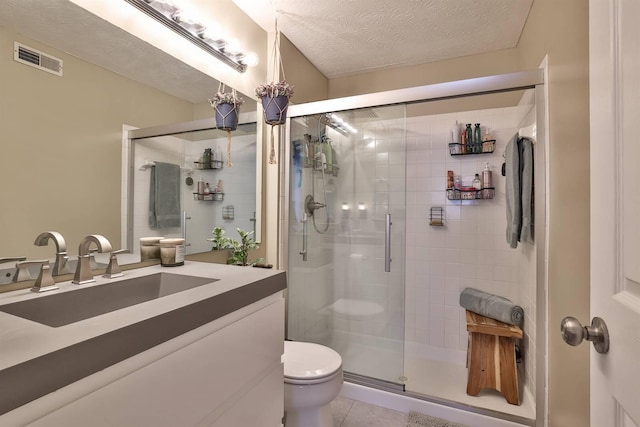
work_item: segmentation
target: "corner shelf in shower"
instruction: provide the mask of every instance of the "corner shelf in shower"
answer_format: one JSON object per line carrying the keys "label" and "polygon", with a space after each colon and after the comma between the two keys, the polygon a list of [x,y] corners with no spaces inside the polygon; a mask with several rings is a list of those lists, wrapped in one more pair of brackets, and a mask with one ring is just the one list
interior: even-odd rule
{"label": "corner shelf in shower", "polygon": [[224,199],[224,193],[220,192],[212,192],[214,193],[205,194],[193,193],[194,200],[199,201],[223,201]]}
{"label": "corner shelf in shower", "polygon": [[467,144],[455,143],[449,143],[449,152],[451,156],[471,155],[478,154],[492,154],[495,150],[495,144],[496,140],[487,140],[482,142],[482,144],[473,144],[471,148],[472,151],[465,151],[465,149],[468,150]]}
{"label": "corner shelf in shower", "polygon": [[451,188],[446,190],[447,192],[447,200],[470,200],[493,199],[495,196],[495,187],[489,187],[478,190],[475,189],[471,190],[466,190]]}
{"label": "corner shelf in shower", "polygon": [[211,162],[209,163],[202,162],[196,161],[194,163],[194,169],[199,170],[216,170],[223,169],[223,164],[225,163],[221,160],[211,160]]}
{"label": "corner shelf in shower", "polygon": [[[327,164],[325,171],[326,174],[329,174],[337,177],[340,169],[338,165],[334,163],[330,164]],[[314,168],[314,164],[313,163],[310,159],[306,158],[305,158],[302,164],[303,169],[304,168]]]}

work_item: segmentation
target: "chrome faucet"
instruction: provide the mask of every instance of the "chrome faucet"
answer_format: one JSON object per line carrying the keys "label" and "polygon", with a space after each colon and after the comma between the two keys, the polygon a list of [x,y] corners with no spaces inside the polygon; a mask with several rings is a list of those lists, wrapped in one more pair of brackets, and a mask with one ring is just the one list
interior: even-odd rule
{"label": "chrome faucet", "polygon": [[98,252],[101,253],[112,252],[112,247],[109,241],[103,235],[89,235],[84,237],[79,246],[78,255],[78,263],[72,283],[77,284],[84,284],[94,282],[95,280],[91,273],[90,258],[90,247],[93,242],[98,246]]}
{"label": "chrome faucet", "polygon": [[49,240],[53,240],[56,246],[56,257],[52,272],[54,276],[72,272],[67,267],[67,262],[69,258],[67,254],[66,242],[62,235],[58,232],[54,231],[48,231],[42,233],[35,238],[34,245],[39,246],[46,246]]}

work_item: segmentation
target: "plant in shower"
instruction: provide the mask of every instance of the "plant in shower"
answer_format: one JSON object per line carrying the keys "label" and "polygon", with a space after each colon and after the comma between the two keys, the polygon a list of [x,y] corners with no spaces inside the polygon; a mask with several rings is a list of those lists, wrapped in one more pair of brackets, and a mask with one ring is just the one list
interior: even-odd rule
{"label": "plant in shower", "polygon": [[250,250],[259,248],[259,246],[252,237],[253,231],[249,232],[237,228],[237,231],[240,236],[240,241],[224,236],[224,230],[219,227],[215,227],[213,231],[214,237],[206,240],[214,243],[212,250],[230,250],[231,255],[227,260],[227,264],[239,265],[244,266],[250,265],[248,258]]}

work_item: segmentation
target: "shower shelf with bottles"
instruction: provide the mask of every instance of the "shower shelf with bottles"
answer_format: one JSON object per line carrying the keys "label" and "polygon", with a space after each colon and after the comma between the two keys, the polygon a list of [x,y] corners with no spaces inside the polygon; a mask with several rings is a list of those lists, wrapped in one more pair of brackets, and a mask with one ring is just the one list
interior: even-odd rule
{"label": "shower shelf with bottles", "polygon": [[[340,169],[337,164],[333,163],[334,164],[326,164],[325,173],[329,175],[338,176],[339,170]],[[316,162],[312,159],[305,158],[303,164],[303,168],[314,168],[314,170],[319,170],[322,168],[316,164],[318,163]]]}
{"label": "shower shelf with bottles", "polygon": [[479,144],[471,144],[453,143],[449,143],[449,154],[452,156],[468,155],[477,154],[492,154],[495,150],[495,144],[496,140],[486,140]]}
{"label": "shower shelf with bottles", "polygon": [[222,192],[215,192],[207,194],[200,194],[196,192],[194,193],[193,194],[194,200],[201,201],[223,201],[224,199],[224,193]]}
{"label": "shower shelf with bottles", "polygon": [[495,196],[495,188],[491,187],[479,189],[471,188],[460,188],[462,189],[451,188],[447,189],[447,200],[470,200],[493,199]]}
{"label": "shower shelf with bottles", "polygon": [[194,164],[194,169],[199,170],[216,170],[223,169],[223,163],[225,163],[221,160],[212,160],[209,162],[195,161]]}

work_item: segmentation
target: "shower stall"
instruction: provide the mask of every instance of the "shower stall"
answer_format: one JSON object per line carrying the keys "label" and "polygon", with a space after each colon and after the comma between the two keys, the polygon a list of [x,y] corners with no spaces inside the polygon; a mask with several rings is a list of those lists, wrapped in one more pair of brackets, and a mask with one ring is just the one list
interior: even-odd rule
{"label": "shower stall", "polygon": [[[347,384],[353,384],[528,425],[535,425],[544,387],[544,366],[536,362],[544,355],[544,327],[536,327],[544,318],[544,275],[539,272],[544,259],[545,162],[544,157],[544,97],[542,69],[290,106],[281,160],[284,165],[281,216],[281,264],[288,272],[287,339],[320,343],[334,349],[341,355]],[[506,296],[525,308],[524,338],[519,344],[522,405],[509,405],[497,392],[486,391],[475,397],[465,395],[467,334],[464,311],[458,304],[459,293],[467,286]],[[511,250],[505,239],[505,186],[501,171],[506,144],[523,129],[537,129],[535,183],[536,241]],[[448,170],[469,184],[487,164],[492,171],[494,186],[486,198],[461,199],[446,190]],[[489,150],[459,155],[451,144],[454,124],[480,123],[483,134],[495,141]]]}

